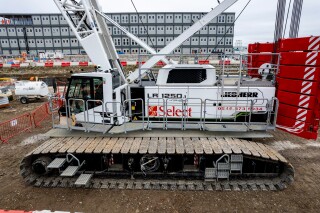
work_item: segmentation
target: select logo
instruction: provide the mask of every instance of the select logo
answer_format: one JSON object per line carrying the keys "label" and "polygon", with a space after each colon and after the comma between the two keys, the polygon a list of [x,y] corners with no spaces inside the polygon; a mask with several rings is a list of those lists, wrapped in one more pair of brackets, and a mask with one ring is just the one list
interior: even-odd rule
{"label": "select logo", "polygon": [[160,116],[177,117],[192,117],[192,108],[188,108],[183,110],[180,108],[173,106],[167,107],[169,108],[165,111],[163,106],[150,106],[148,107],[149,111],[149,116],[154,117]]}

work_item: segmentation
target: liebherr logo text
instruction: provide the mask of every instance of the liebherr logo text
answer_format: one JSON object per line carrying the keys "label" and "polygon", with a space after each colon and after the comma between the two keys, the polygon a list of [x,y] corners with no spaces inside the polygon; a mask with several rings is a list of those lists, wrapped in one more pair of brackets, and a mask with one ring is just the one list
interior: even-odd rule
{"label": "liebherr logo text", "polygon": [[173,98],[171,99],[178,98],[183,98],[183,94],[177,94],[169,93],[165,93],[158,95],[160,94],[155,93],[149,94],[149,93],[147,94],[148,98]]}
{"label": "liebherr logo text", "polygon": [[224,94],[220,96],[223,97],[258,97],[258,92],[240,92],[239,94],[236,92],[224,92]]}

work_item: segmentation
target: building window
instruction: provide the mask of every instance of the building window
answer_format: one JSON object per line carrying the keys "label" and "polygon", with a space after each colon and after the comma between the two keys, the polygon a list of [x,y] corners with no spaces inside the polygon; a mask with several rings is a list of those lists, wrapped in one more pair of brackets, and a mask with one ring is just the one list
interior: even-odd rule
{"label": "building window", "polygon": [[233,32],[233,27],[228,27],[227,32],[227,33],[232,34]]}
{"label": "building window", "polygon": [[227,23],[233,23],[233,16],[232,15],[228,15],[227,18]]}
{"label": "building window", "polygon": [[225,27],[223,26],[219,27],[218,28],[218,34],[224,34],[225,32]]}
{"label": "building window", "polygon": [[218,15],[218,23],[224,23],[225,21],[225,16],[224,15],[220,15],[219,17]]}

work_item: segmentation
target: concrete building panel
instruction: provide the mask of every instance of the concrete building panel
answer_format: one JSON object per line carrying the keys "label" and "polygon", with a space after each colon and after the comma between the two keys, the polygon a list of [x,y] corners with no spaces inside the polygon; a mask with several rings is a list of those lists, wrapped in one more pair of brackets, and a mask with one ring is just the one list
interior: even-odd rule
{"label": "concrete building panel", "polygon": [[0,36],[2,37],[6,37],[7,35],[7,29],[4,27],[0,27]]}
{"label": "concrete building panel", "polygon": [[50,16],[51,24],[52,25],[59,25],[59,16],[57,15],[52,15]]}
{"label": "concrete building panel", "polygon": [[32,15],[33,25],[41,25],[42,24],[41,21],[41,16],[39,15],[34,15],[33,17]]}

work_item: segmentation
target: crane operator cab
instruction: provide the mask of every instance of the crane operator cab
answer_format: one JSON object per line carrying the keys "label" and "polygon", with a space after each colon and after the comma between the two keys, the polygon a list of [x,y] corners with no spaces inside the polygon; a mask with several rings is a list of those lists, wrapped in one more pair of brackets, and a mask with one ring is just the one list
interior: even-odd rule
{"label": "crane operator cab", "polygon": [[[73,74],[69,80],[69,84],[67,89],[66,98],[66,105],[62,106],[59,110],[60,114],[63,116],[71,117],[73,121],[74,125],[79,125],[80,127],[82,122],[87,122],[102,123],[104,118],[103,112],[106,112],[105,107],[105,102],[112,102],[113,95],[112,78],[113,77],[111,73],[93,72],[91,73]],[[109,106],[110,110],[112,110],[112,106]]]}

